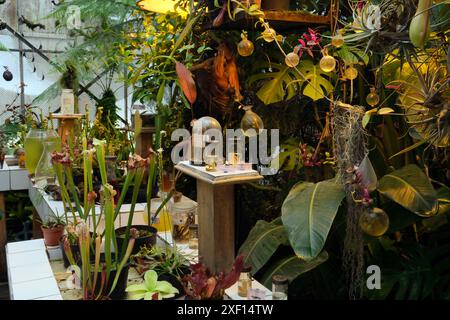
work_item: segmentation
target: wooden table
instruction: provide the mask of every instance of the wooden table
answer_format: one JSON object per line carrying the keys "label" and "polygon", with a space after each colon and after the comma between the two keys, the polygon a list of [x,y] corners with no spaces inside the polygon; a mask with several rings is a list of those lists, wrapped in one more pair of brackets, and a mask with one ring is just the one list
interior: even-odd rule
{"label": "wooden table", "polygon": [[235,202],[234,185],[261,180],[263,177],[253,170],[242,172],[237,171],[230,175],[221,177],[217,179],[206,174],[204,167],[198,167],[190,166],[187,162],[183,162],[176,165],[176,169],[196,179],[197,181],[197,192],[199,235],[199,259],[208,266],[212,272],[216,273],[222,271],[229,272],[235,259]]}

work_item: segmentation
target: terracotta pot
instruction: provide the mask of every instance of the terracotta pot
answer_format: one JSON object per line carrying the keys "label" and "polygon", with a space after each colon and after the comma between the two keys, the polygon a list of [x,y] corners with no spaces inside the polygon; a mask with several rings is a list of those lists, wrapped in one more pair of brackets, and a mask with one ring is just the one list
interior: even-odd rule
{"label": "terracotta pot", "polygon": [[41,226],[41,229],[43,233],[45,245],[50,246],[55,246],[59,245],[61,239],[64,233],[64,227],[65,226],[61,225],[53,228],[45,228]]}
{"label": "terracotta pot", "polygon": [[262,0],[262,9],[265,10],[276,10],[278,11],[289,10],[290,0]]}

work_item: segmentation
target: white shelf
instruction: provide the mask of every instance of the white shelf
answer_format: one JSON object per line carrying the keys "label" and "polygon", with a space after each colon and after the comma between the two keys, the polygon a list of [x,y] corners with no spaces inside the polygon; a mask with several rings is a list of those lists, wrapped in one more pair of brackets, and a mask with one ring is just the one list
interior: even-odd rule
{"label": "white shelf", "polygon": [[35,299],[56,300],[63,300],[52,271],[47,255],[43,239],[25,241],[6,244],[6,251],[9,286],[11,300],[31,300]]}

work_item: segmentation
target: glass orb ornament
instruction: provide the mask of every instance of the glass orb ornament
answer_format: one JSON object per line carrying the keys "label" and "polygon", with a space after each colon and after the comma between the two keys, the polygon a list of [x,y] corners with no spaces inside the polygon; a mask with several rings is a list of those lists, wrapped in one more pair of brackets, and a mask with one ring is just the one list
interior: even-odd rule
{"label": "glass orb ornament", "polygon": [[358,70],[351,65],[345,70],[345,77],[350,80],[353,80],[357,78],[358,74]]}
{"label": "glass orb ornament", "polygon": [[376,92],[375,88],[373,87],[370,88],[370,93],[368,94],[366,98],[366,102],[372,107],[374,107],[379,103],[380,99],[380,98]]}
{"label": "glass orb ornament", "polygon": [[296,67],[299,63],[300,62],[300,58],[298,54],[299,53],[294,52],[290,52],[292,53],[287,54],[285,60],[286,65],[292,68]]}
{"label": "glass orb ornament", "polygon": [[248,40],[246,32],[242,32],[241,35],[242,40],[238,43],[237,48],[239,55],[244,56],[242,57],[247,57],[253,54],[254,50],[254,43],[253,45],[252,41]]}
{"label": "glass orb ornament", "polygon": [[367,234],[374,237],[378,237],[383,235],[387,231],[389,227],[389,218],[387,214],[382,209],[378,208],[373,208],[370,210],[366,211],[360,216],[359,223],[360,228]]}
{"label": "glass orb ornament", "polygon": [[265,41],[270,43],[271,42],[275,41],[276,37],[276,32],[273,28],[269,28],[262,32],[262,36]]}
{"label": "glass orb ornament", "polygon": [[217,144],[222,136],[222,128],[219,122],[215,119],[209,116],[205,116],[193,122],[192,134],[191,153],[191,164],[201,166],[205,165],[204,158],[204,154],[205,148],[212,144]]}
{"label": "glass orb ornament", "polygon": [[334,70],[335,70],[336,65],[336,61],[334,57],[330,56],[325,54],[321,59],[319,64],[322,71],[326,72],[330,72]]}
{"label": "glass orb ornament", "polygon": [[341,47],[344,43],[343,30],[339,30],[332,38],[331,43],[333,46],[338,48]]}
{"label": "glass orb ornament", "polygon": [[252,137],[260,134],[263,129],[264,129],[264,125],[262,120],[256,113],[252,111],[252,106],[245,106],[244,109],[246,111],[241,121],[241,131],[242,129],[244,135],[248,137]]}

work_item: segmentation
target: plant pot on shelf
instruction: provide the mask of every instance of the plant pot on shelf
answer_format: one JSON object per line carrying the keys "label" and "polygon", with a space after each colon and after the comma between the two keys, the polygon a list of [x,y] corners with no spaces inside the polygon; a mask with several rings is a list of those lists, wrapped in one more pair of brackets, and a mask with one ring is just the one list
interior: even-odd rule
{"label": "plant pot on shelf", "polygon": [[[136,254],[140,251],[141,247],[146,246],[149,248],[156,244],[156,238],[157,230],[153,227],[145,225],[134,225],[130,227],[136,229],[140,232],[139,236],[135,241],[133,249],[132,254]],[[122,227],[115,230],[117,241],[119,252],[121,252],[122,248],[125,238],[126,227]]]}
{"label": "plant pot on shelf", "polygon": [[[110,299],[115,300],[122,300],[126,296],[126,292],[125,290],[127,286],[129,269],[130,265],[126,264],[123,268],[120,275],[118,279],[118,281],[113,291],[109,297]],[[107,286],[105,291],[107,295],[108,291],[109,292],[112,286],[114,279],[115,279],[117,270],[112,270],[110,273],[110,279]],[[97,283],[96,286],[96,290],[100,290],[100,287],[101,283]],[[98,279],[101,279],[102,274],[100,271],[98,274]]]}
{"label": "plant pot on shelf", "polygon": [[55,246],[59,245],[61,239],[64,233],[64,228],[66,228],[62,225],[61,225],[51,228],[45,228],[41,226],[41,229],[43,233],[45,245],[48,246]]}
{"label": "plant pot on shelf", "polygon": [[[114,300],[121,300],[125,298],[126,294],[125,290],[127,286],[128,280],[128,276],[130,264],[128,263],[124,265],[124,266],[120,274],[116,285],[113,291],[107,298]],[[106,296],[110,291],[117,273],[117,269],[112,269],[110,273],[108,284],[104,287],[103,294]],[[107,276],[105,272],[100,270],[97,274],[97,282],[95,288],[95,293],[99,295],[99,291],[101,288],[101,278]],[[93,274],[92,270],[94,267],[95,257],[91,257],[91,276],[93,279]],[[105,264],[105,258],[103,252],[100,256],[100,260],[101,264]],[[78,265],[81,269],[82,267],[81,258]]]}
{"label": "plant pot on shelf", "polygon": [[262,0],[262,4],[261,5],[263,10],[268,10],[285,11],[289,10],[290,4],[290,0]]}

